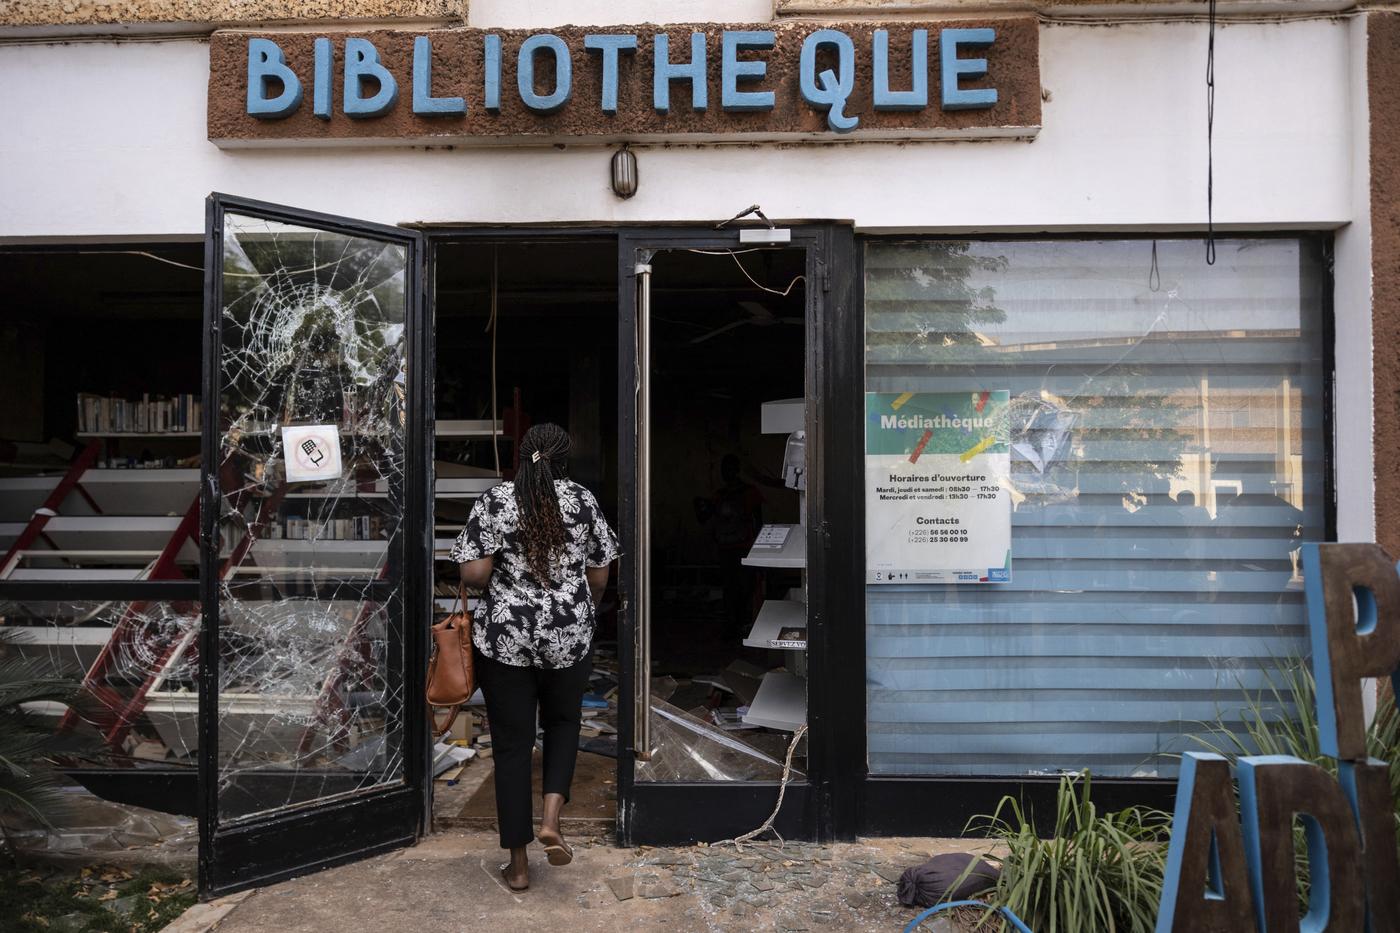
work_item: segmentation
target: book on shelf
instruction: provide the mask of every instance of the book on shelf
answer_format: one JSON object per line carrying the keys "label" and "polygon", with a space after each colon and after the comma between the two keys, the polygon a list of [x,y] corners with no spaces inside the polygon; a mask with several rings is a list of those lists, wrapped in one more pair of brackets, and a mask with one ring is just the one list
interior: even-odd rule
{"label": "book on shelf", "polygon": [[806,626],[800,627],[784,627],[778,632],[777,636],[769,640],[769,647],[773,649],[805,649],[807,645],[807,631]]}
{"label": "book on shelf", "polygon": [[151,396],[147,392],[139,399],[125,399],[114,396],[102,396],[90,393],[79,393],[77,397],[77,431],[83,434],[152,434],[197,432],[201,427],[202,403],[198,396],[188,393],[171,396]]}
{"label": "book on shelf", "polygon": [[289,515],[279,519],[273,519],[269,524],[266,538],[291,540],[344,541],[361,541],[378,540],[383,537],[383,526],[379,516],[364,515],[346,518],[311,520],[302,517]]}

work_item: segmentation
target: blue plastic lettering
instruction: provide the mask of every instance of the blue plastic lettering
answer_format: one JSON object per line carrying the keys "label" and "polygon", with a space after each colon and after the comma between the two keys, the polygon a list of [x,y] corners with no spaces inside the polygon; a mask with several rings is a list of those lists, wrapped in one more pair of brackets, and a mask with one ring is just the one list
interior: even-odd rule
{"label": "blue plastic lettering", "polygon": [[738,52],[742,49],[771,49],[775,43],[775,33],[769,30],[755,31],[726,31],[722,35],[722,55],[721,76],[722,110],[734,112],[744,112],[773,110],[775,103],[775,96],[773,91],[740,91],[738,87],[739,81],[751,81],[763,78],[767,71],[767,62],[759,60],[738,60]]}
{"label": "blue plastic lettering", "polygon": [[[557,36],[549,34],[531,36],[522,43],[519,51],[517,67],[517,84],[521,99],[529,109],[539,113],[551,113],[557,111],[567,103],[571,95],[571,57],[566,44]],[[545,96],[535,92],[535,63],[536,51],[549,50],[553,55],[555,66],[555,86],[553,91]]]}
{"label": "blue plastic lettering", "polygon": [[432,51],[430,39],[426,36],[417,36],[414,41],[413,72],[413,110],[415,114],[428,116],[439,115],[463,115],[467,109],[465,101],[462,97],[433,97],[431,65]]}
{"label": "blue plastic lettering", "polygon": [[333,50],[330,38],[320,37],[314,41],[313,114],[320,119],[327,120],[331,117],[333,81],[332,75],[333,61]]}
{"label": "blue plastic lettering", "polygon": [[940,57],[942,109],[949,110],[990,108],[997,103],[998,96],[996,88],[966,89],[960,88],[959,81],[962,76],[979,77],[987,74],[988,68],[986,58],[957,58],[959,47],[986,48],[993,44],[996,30],[989,28],[941,29],[940,38]]}
{"label": "blue plastic lettering", "polygon": [[[358,119],[378,117],[387,113],[397,100],[397,84],[393,76],[380,62],[377,50],[369,40],[356,37],[346,38],[345,51],[343,109],[347,116]],[[372,97],[363,97],[364,82],[371,78],[376,79],[379,87]]]}
{"label": "blue plastic lettering", "polygon": [[675,80],[688,80],[691,84],[691,96],[692,110],[703,111],[707,106],[706,59],[706,36],[700,32],[693,32],[691,36],[691,60],[687,63],[672,64],[669,57],[669,36],[663,32],[654,37],[653,103],[655,111],[666,115],[670,110],[670,83]]}
{"label": "blue plastic lettering", "polygon": [[[800,81],[802,96],[807,103],[815,108],[826,110],[829,128],[838,133],[848,133],[856,128],[860,118],[844,114],[843,109],[853,89],[855,76],[854,45],[850,37],[840,30],[822,29],[809,34],[804,41],[800,56]],[[824,45],[834,46],[837,50],[839,74],[826,69],[817,75],[816,68],[818,50]]]}
{"label": "blue plastic lettering", "polygon": [[[285,63],[283,51],[274,41],[263,38],[250,38],[248,45],[246,110],[249,115],[262,119],[274,119],[286,117],[293,113],[300,104],[302,97],[301,81]],[[268,98],[268,82],[277,79],[282,85],[282,92],[275,98]]]}
{"label": "blue plastic lettering", "polygon": [[928,103],[928,69],[927,58],[928,34],[926,29],[915,29],[911,38],[911,89],[906,91],[892,91],[889,86],[889,30],[879,29],[874,32],[872,45],[873,61],[873,105],[876,110],[897,111],[910,111],[924,109]]}
{"label": "blue plastic lettering", "polygon": [[601,108],[604,113],[616,114],[618,105],[619,57],[621,52],[633,53],[638,47],[637,36],[630,34],[606,34],[602,35],[585,35],[584,46],[586,50],[599,52],[601,56],[602,73],[601,88]]}
{"label": "blue plastic lettering", "polygon": [[502,48],[501,36],[494,34],[489,34],[484,37],[484,108],[492,112],[500,112]]}

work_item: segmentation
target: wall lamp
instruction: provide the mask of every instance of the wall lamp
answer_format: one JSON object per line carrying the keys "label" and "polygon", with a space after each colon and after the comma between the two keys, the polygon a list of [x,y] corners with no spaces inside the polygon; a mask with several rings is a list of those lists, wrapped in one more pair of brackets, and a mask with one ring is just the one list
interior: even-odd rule
{"label": "wall lamp", "polygon": [[635,195],[638,189],[638,166],[636,157],[625,142],[613,155],[611,161],[611,187],[615,195],[621,199],[628,199]]}

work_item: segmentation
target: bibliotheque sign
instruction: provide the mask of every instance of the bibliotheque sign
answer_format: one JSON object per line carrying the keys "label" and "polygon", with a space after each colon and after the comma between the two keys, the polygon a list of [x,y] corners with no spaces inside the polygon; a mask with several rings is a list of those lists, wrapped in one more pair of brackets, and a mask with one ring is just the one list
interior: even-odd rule
{"label": "bibliotheque sign", "polygon": [[697,142],[728,139],[941,138],[1032,137],[1039,130],[1041,107],[1037,21],[1028,15],[987,19],[910,22],[804,22],[591,27],[561,26],[550,31],[458,29],[321,34],[306,32],[218,32],[211,38],[207,137],[220,146],[337,144],[362,139],[410,144],[499,139],[636,141],[651,137],[683,137]]}
{"label": "bibliotheque sign", "polygon": [[868,584],[987,583],[1011,582],[1011,499],[1009,489],[1009,390],[963,393],[866,393],[866,563]]}

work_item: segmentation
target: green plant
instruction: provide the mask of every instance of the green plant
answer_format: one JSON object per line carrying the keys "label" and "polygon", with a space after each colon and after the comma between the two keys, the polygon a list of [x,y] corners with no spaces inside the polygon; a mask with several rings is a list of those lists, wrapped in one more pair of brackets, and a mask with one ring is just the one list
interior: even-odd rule
{"label": "green plant", "polygon": [[[1290,755],[1319,765],[1335,775],[1338,763],[1322,753],[1316,711],[1316,688],[1314,676],[1305,660],[1294,657],[1277,662],[1268,686],[1257,691],[1244,690],[1244,706],[1237,712],[1244,729],[1235,728],[1222,711],[1213,722],[1202,723],[1206,734],[1192,737],[1202,747],[1234,761],[1247,755]],[[1370,757],[1388,762],[1397,841],[1400,846],[1400,714],[1393,699],[1383,698],[1367,731],[1367,750]]]}
{"label": "green plant", "polygon": [[[1054,835],[1043,839],[1038,834],[1029,813],[1015,797],[1003,797],[993,815],[974,817],[968,828],[980,822],[987,835],[999,843],[998,851],[985,856],[1001,868],[996,888],[984,896],[990,905],[1007,907],[1036,933],[1149,933],[1154,927],[1163,881],[1165,846],[1171,815],[1150,808],[1130,807],[1120,811],[1100,813],[1090,797],[1091,780],[1086,772],[1077,777],[1063,776],[1057,791]],[[977,928],[994,923],[1006,931],[1007,923],[989,910],[975,923]]]}
{"label": "green plant", "polygon": [[51,758],[71,744],[55,734],[50,724],[41,721],[23,708],[24,704],[34,702],[73,703],[78,685],[71,680],[53,675],[42,659],[12,658],[0,659],[0,831],[4,830],[6,816],[22,811],[45,823],[60,808],[61,798],[56,789],[56,775],[50,763]]}

